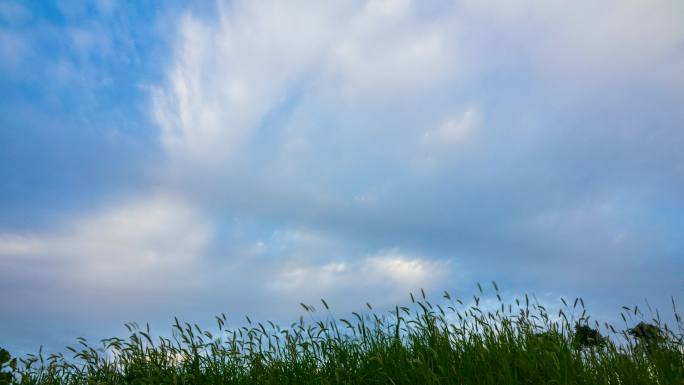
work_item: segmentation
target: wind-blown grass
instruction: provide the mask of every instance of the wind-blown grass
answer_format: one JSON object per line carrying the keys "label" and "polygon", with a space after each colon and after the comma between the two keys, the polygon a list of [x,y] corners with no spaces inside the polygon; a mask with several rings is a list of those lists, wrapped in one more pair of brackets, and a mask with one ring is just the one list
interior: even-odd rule
{"label": "wind-blown grass", "polygon": [[411,296],[412,305],[384,313],[374,312],[371,306],[364,313],[353,313],[349,319],[335,319],[323,299],[321,312],[316,312],[312,305],[301,304],[310,318],[283,328],[271,322],[254,324],[248,317],[246,327],[229,328],[226,315],[217,316],[215,332],[204,330],[197,325],[175,321],[170,338],[151,336],[148,326],[141,328],[134,324],[127,325],[130,335],[126,338],[108,338],[94,346],[79,338],[77,347],[68,347],[70,354],[32,355],[11,362],[9,354],[0,353],[0,383],[35,384],[464,384],[639,384],[684,385],[684,328],[675,308],[675,328],[666,325],[658,318],[636,324],[633,317],[641,314],[637,308],[624,308],[625,327],[619,332],[614,326],[593,321],[584,309],[583,301],[578,299],[552,314],[543,306],[526,296],[505,304],[497,290],[495,306],[481,306],[480,297],[474,296],[470,305],[446,293],[438,302],[430,302],[421,290],[421,297]]}

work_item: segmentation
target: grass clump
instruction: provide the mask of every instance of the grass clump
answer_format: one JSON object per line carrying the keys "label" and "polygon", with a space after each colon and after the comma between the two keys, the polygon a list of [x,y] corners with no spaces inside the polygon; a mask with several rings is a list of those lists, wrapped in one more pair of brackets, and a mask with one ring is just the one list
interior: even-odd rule
{"label": "grass clump", "polygon": [[492,306],[481,306],[477,295],[469,305],[445,292],[439,302],[430,302],[422,291],[418,299],[411,294],[411,304],[388,312],[375,312],[369,304],[367,312],[353,312],[351,318],[335,318],[323,300],[324,313],[317,313],[312,305],[301,304],[310,317],[283,328],[271,322],[255,323],[248,318],[245,326],[230,328],[225,314],[216,317],[216,329],[212,332],[176,319],[170,337],[152,336],[148,327],[128,324],[129,337],[103,339],[95,346],[80,338],[77,346],[67,348],[70,354],[29,355],[16,361],[4,350],[0,352],[0,384],[358,384],[497,384],[603,384],[640,385],[649,384],[684,385],[684,328],[675,308],[676,329],[669,328],[657,318],[651,323],[642,322],[620,332],[607,323],[601,326],[607,335],[601,335],[598,322],[591,320],[579,298],[571,308],[563,299],[564,308],[552,314],[545,307],[527,297],[506,304],[496,288],[498,301]]}

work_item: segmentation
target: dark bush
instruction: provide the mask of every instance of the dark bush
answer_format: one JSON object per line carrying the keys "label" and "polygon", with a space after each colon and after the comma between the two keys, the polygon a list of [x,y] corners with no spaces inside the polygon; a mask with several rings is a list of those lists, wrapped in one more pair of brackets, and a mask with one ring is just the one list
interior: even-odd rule
{"label": "dark bush", "polygon": [[654,325],[643,322],[641,322],[634,327],[628,330],[628,333],[634,337],[638,342],[648,345],[657,345],[661,344],[666,341],[663,331],[658,327]]}
{"label": "dark bush", "polygon": [[0,348],[0,385],[8,385],[12,383],[13,375],[17,367],[17,363],[16,358],[11,358],[10,353],[6,350]]}
{"label": "dark bush", "polygon": [[586,325],[575,324],[575,332],[574,336],[573,343],[576,348],[599,347],[604,344],[604,339],[598,330],[592,328]]}

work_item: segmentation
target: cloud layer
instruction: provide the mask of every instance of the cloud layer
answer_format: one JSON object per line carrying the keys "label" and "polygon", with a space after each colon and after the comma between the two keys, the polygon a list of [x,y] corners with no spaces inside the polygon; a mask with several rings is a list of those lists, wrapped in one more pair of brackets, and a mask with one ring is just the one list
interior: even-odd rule
{"label": "cloud layer", "polygon": [[[478,280],[494,279],[511,288],[568,296],[585,295],[608,307],[654,295],[661,300],[684,295],[684,240],[678,230],[684,223],[684,113],[680,107],[684,101],[684,8],[679,1],[457,2],[405,1],[259,2],[235,1],[157,13],[156,31],[172,32],[162,38],[148,30],[150,42],[114,32],[142,30],[122,22],[122,11],[115,6],[93,9],[102,22],[65,26],[70,48],[57,63],[43,57],[64,81],[47,87],[58,97],[70,83],[79,85],[70,97],[93,95],[85,123],[58,122],[69,127],[87,127],[108,121],[102,155],[93,157],[95,165],[129,159],[124,171],[85,199],[99,203],[65,210],[44,225],[0,226],[0,277],[4,290],[14,294],[0,301],[0,307],[13,309],[12,322],[39,317],[76,318],[87,311],[118,322],[135,317],[165,320],[175,313],[200,318],[229,308],[240,313],[287,319],[297,313],[296,303],[326,298],[344,312],[368,300],[381,306],[391,306],[417,288],[464,290]],[[14,58],[2,64],[3,82],[23,90],[21,63],[38,56],[34,47],[48,37],[29,35],[22,26],[27,16],[18,5],[0,7],[4,23],[0,30],[0,53]],[[34,102],[28,111],[41,110],[43,121],[13,120],[14,127],[32,124],[42,128],[59,107]],[[163,52],[153,67],[104,64],[144,61],[144,46]],[[118,112],[141,110],[127,130],[120,115],[97,112],[101,108]],[[33,209],[15,197],[21,214],[45,209],[46,204]],[[124,107],[116,91],[125,89],[133,95]],[[19,183],[19,176],[2,168],[6,180]],[[55,207],[69,195],[57,189]],[[26,172],[45,170],[43,162]],[[78,150],[80,141],[64,144]],[[139,76],[121,76],[127,70]]]}

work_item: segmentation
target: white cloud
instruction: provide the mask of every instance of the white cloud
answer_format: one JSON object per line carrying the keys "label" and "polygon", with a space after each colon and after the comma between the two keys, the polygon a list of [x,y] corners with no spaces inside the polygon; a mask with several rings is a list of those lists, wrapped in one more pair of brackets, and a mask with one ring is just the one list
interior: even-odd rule
{"label": "white cloud", "polygon": [[[465,17],[473,21],[464,20],[476,38],[475,44],[489,44],[502,50],[494,51],[474,46],[469,54],[479,55],[478,61],[488,67],[496,67],[501,63],[511,65],[510,59],[520,60],[542,79],[569,87],[597,86],[642,76],[651,80],[658,79],[668,82],[678,71],[672,64],[673,57],[681,54],[680,46],[684,40],[684,25],[680,22],[684,16],[684,7],[681,2],[674,0],[643,1],[639,0],[581,1],[568,2],[560,1],[514,1],[501,0],[492,2],[470,1],[464,2]],[[666,72],[656,73],[652,71],[655,66]],[[482,52],[495,55],[491,57],[482,57]]]}
{"label": "white cloud", "polygon": [[158,279],[181,272],[196,262],[212,238],[211,228],[192,207],[183,201],[167,195],[156,195],[122,202],[112,207],[67,221],[54,230],[37,234],[0,234],[0,264],[10,264],[30,261],[40,270],[58,261],[64,270],[52,277],[58,281],[77,283],[86,287],[116,287],[125,291],[134,291],[136,287],[156,284]]}
{"label": "white cloud", "polygon": [[431,147],[448,146],[452,146],[465,140],[477,129],[480,122],[479,110],[472,106],[466,109],[460,116],[450,117],[445,120],[438,128],[426,131],[423,137],[423,144]]}
{"label": "white cloud", "polygon": [[388,279],[395,282],[400,285],[415,289],[418,285],[433,285],[432,279],[438,281],[444,278],[442,269],[445,262],[440,262],[430,261],[419,257],[408,255],[404,255],[398,250],[392,250],[388,252],[382,252],[365,260],[366,269],[371,272],[372,275],[381,280]]}
{"label": "white cloud", "polygon": [[479,109],[472,105],[463,110],[460,114],[450,114],[436,127],[423,132],[418,144],[412,164],[413,169],[421,173],[425,172],[434,174],[442,171],[444,167],[449,165],[479,144],[474,139],[481,128],[481,114]]}
{"label": "white cloud", "polygon": [[457,77],[462,71],[456,58],[458,51],[458,37],[447,21],[440,18],[429,20],[422,19],[416,16],[417,6],[411,1],[369,1],[352,19],[339,21],[344,25],[344,33],[336,44],[332,46],[328,57],[326,79],[326,86],[339,93],[344,97],[371,102],[375,99],[383,99],[407,93],[419,93]]}
{"label": "white cloud", "polygon": [[[437,288],[445,283],[445,279],[450,271],[450,261],[435,260],[421,256],[404,253],[397,249],[388,249],[360,257],[353,256],[336,261],[294,263],[276,276],[269,286],[278,291],[284,290],[296,294],[311,291],[322,294],[329,293],[336,295],[351,291],[365,292],[375,297],[383,297],[378,294],[394,299],[398,296],[405,296],[410,291],[425,288]],[[391,305],[391,303],[384,303],[381,305]]]}
{"label": "white cloud", "polygon": [[29,255],[33,255],[44,252],[46,251],[45,244],[39,239],[20,235],[10,234],[2,234],[0,237],[0,256],[10,257],[11,256],[15,257]]}

